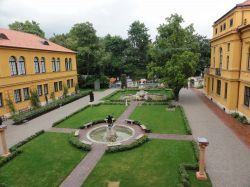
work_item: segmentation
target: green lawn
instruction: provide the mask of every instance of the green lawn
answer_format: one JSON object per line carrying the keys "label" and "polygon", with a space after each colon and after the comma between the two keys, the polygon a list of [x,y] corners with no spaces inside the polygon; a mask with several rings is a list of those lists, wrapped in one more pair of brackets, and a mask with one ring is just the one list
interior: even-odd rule
{"label": "green lawn", "polygon": [[26,187],[30,186],[43,187],[47,186],[49,187],[54,186],[58,186],[64,179],[82,159],[86,154],[86,153],[75,148],[69,144],[68,139],[69,134],[57,133],[46,133],[36,138],[22,147],[24,153],[22,153],[2,167],[0,169],[0,182],[8,185],[6,186],[11,186]]}
{"label": "green lawn", "polygon": [[[122,91],[117,91],[113,96],[111,93],[111,96],[108,96],[103,99],[108,100],[120,100],[122,96],[123,97],[129,95],[133,94],[132,95],[136,94],[139,90],[120,90]],[[160,94],[166,94],[167,96],[167,98],[172,98],[173,95],[171,90],[167,90],[164,89],[160,90],[144,90],[149,93]]]}
{"label": "green lawn", "polygon": [[179,134],[187,134],[186,132],[182,114],[180,108],[177,107],[175,111],[167,111],[165,105],[141,105],[143,106],[138,106],[132,114],[131,113],[130,119],[136,120],[141,122],[143,124],[154,133],[160,133]]}
{"label": "green lawn", "polygon": [[154,186],[161,187],[165,187],[167,186],[172,187],[176,186],[179,182],[179,174],[178,170],[181,163],[188,163],[192,164],[195,163],[195,159],[192,147],[191,142],[187,141],[163,140],[151,140],[151,141],[138,148],[129,151],[109,154],[105,154],[82,186],[85,187],[91,187],[95,186],[102,187],[106,187],[109,180],[110,181],[120,181],[120,186],[125,187],[150,187]]}
{"label": "green lawn", "polygon": [[107,115],[111,114],[113,117],[117,118],[123,113],[126,108],[126,106],[124,105],[99,105],[97,106],[89,107],[86,109],[74,115],[58,124],[57,127],[64,128],[78,128],[82,125],[88,122],[95,120],[103,119],[107,117]]}

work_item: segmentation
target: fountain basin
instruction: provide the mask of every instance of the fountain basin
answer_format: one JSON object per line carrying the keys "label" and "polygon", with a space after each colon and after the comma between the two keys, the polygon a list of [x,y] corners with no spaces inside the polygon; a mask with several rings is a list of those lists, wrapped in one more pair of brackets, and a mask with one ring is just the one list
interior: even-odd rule
{"label": "fountain basin", "polygon": [[[104,125],[97,127],[88,132],[87,137],[90,141],[97,143],[109,143],[106,138],[107,129],[107,125]],[[130,127],[122,125],[116,125],[112,128],[115,128],[116,133],[117,137],[115,142],[122,142],[127,140],[131,138],[134,134],[134,129]]]}

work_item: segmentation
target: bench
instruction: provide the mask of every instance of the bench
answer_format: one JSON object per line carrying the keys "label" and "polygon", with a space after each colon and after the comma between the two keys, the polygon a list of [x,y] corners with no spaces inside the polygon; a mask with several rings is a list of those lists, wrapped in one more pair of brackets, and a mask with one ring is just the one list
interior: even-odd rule
{"label": "bench", "polygon": [[77,137],[79,136],[80,130],[76,130],[74,133],[74,136]]}
{"label": "bench", "polygon": [[84,140],[81,140],[81,141],[83,144],[92,145],[92,142]]}
{"label": "bench", "polygon": [[139,134],[135,139],[137,140],[143,137],[145,135],[143,134]]}
{"label": "bench", "polygon": [[109,147],[116,146],[118,146],[122,144],[119,142],[110,142],[106,145]]}
{"label": "bench", "polygon": [[141,129],[145,131],[146,133],[150,133],[150,130],[145,127],[147,126],[143,125],[140,125]]}
{"label": "bench", "polygon": [[93,122],[89,122],[89,123],[84,124],[84,127],[87,128],[88,128],[93,125]]}
{"label": "bench", "polygon": [[124,120],[128,123],[126,124],[133,124],[134,122],[135,121],[130,119],[126,119]]}

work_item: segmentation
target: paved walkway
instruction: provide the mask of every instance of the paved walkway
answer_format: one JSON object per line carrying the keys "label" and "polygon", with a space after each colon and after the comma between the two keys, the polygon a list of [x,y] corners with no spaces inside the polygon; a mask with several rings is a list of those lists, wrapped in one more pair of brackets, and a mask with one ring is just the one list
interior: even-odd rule
{"label": "paved walkway", "polygon": [[102,144],[94,144],[91,150],[85,157],[76,167],[71,173],[63,182],[60,186],[61,187],[80,187],[87,178],[91,172],[94,168],[97,163],[101,158],[105,152],[106,148],[106,145]]}
{"label": "paved walkway", "polygon": [[[60,108],[54,110],[41,116],[27,122],[27,123],[20,125],[15,125],[9,124],[10,120],[3,122],[8,125],[8,127],[6,133],[6,138],[8,146],[9,147],[26,138],[32,135],[36,132],[40,130],[47,130],[51,128],[52,124],[60,119],[89,104],[89,97],[87,96],[80,99],[69,104],[65,105]],[[98,102],[102,98],[117,90],[118,89],[109,89],[102,92],[98,91],[99,92],[94,92],[95,100],[95,102]],[[0,147],[0,149],[0,154],[2,151]]]}
{"label": "paved walkway", "polygon": [[189,121],[192,129],[194,138],[201,136],[207,137],[210,143],[207,149],[207,153],[206,160],[207,170],[212,181],[214,187],[250,187],[250,151],[245,144],[243,144],[229,128],[218,118],[192,90],[182,89],[180,93],[180,102],[183,106]]}
{"label": "paved walkway", "polygon": [[135,109],[139,103],[140,102],[135,101],[131,101],[129,106],[128,107],[123,113],[117,120],[115,123],[121,124],[125,123],[125,119],[128,119],[129,117]]}

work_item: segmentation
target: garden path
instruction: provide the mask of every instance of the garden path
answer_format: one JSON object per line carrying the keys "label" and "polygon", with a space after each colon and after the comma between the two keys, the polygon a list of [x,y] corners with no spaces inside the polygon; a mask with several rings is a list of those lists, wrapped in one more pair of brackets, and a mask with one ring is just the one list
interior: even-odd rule
{"label": "garden path", "polygon": [[[202,99],[194,92],[190,89],[182,89],[180,93],[180,103],[183,106],[193,133],[194,138],[201,136],[207,137],[210,143],[206,151],[206,165],[207,171],[210,177],[214,187],[250,187],[250,149],[243,143],[239,139],[233,132],[233,131],[226,126],[224,121],[220,119],[217,115],[217,113],[206,105],[203,99]],[[217,107],[214,103],[212,107]]]}

